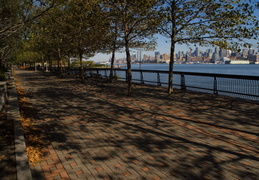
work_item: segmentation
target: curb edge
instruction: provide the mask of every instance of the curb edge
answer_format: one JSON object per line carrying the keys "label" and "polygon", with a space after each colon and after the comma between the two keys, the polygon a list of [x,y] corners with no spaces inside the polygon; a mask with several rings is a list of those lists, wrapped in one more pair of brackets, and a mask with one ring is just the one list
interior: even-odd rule
{"label": "curb edge", "polygon": [[[13,83],[12,88],[9,89],[9,102],[7,116],[7,120],[13,120],[14,122],[14,135],[15,143],[14,141],[15,149],[16,166],[17,174],[17,180],[32,180],[32,176],[27,155],[24,134],[21,122],[18,101],[16,90],[16,86]],[[12,77],[12,82],[14,83],[14,80]]]}

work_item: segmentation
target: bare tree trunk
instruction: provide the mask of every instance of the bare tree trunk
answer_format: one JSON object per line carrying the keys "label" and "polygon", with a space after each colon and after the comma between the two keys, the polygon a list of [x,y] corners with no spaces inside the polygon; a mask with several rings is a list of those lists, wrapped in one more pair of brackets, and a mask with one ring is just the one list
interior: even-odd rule
{"label": "bare tree trunk", "polygon": [[50,52],[48,55],[49,64],[49,68],[51,72],[52,70],[52,62]]}
{"label": "bare tree trunk", "polygon": [[115,57],[116,48],[117,36],[118,31],[117,33],[118,30],[117,29],[117,24],[115,21],[115,34],[113,44],[112,54],[111,63],[110,78],[110,83],[112,80],[113,76],[113,72]]}
{"label": "bare tree trunk", "polygon": [[42,64],[43,72],[45,72],[45,68],[44,64],[45,64],[44,60],[44,56],[42,52],[41,56]]}
{"label": "bare tree trunk", "polygon": [[70,56],[68,59],[68,73],[70,74],[71,73],[71,69]]}
{"label": "bare tree trunk", "polygon": [[48,61],[46,61],[46,70],[44,71],[49,72],[48,65]]}
{"label": "bare tree trunk", "polygon": [[123,8],[125,8],[123,12],[123,19],[124,35],[124,42],[126,54],[127,66],[127,77],[126,77],[128,85],[128,96],[131,96],[132,94],[132,75],[131,64],[130,47],[129,37],[130,31],[128,25],[128,18],[129,18],[127,13],[129,13],[127,9],[128,8],[128,4],[126,2],[126,6]]}
{"label": "bare tree trunk", "polygon": [[61,73],[61,65],[60,67],[61,55],[60,48],[58,48],[58,72]]}
{"label": "bare tree trunk", "polygon": [[2,59],[0,57],[0,71],[2,68]]}
{"label": "bare tree trunk", "polygon": [[79,52],[79,56],[80,66],[80,77],[82,81],[84,81],[84,77],[83,66],[83,60],[82,62],[83,56],[83,52],[80,48]]}
{"label": "bare tree trunk", "polygon": [[176,20],[174,10],[175,12],[175,6],[176,2],[177,1],[173,0],[171,4],[171,8],[172,10],[171,9],[172,29],[171,41],[170,56],[169,72],[168,79],[168,94],[172,94],[173,92],[173,74],[174,58],[175,47],[176,41],[175,42],[176,32]]}
{"label": "bare tree trunk", "polygon": [[169,67],[168,82],[168,94],[172,94],[173,92],[173,74],[174,58],[175,44],[172,40],[171,44],[170,61]]}
{"label": "bare tree trunk", "polygon": [[125,43],[126,48],[126,52],[127,66],[127,74],[128,90],[128,95],[131,96],[132,94],[132,79],[131,64],[131,59],[130,55],[129,44],[127,40],[126,41],[126,45]]}
{"label": "bare tree trunk", "polygon": [[[115,57],[115,45],[114,46],[112,52],[111,64],[110,73],[110,83],[112,80],[113,76],[113,72]],[[114,43],[115,44],[115,41]]]}

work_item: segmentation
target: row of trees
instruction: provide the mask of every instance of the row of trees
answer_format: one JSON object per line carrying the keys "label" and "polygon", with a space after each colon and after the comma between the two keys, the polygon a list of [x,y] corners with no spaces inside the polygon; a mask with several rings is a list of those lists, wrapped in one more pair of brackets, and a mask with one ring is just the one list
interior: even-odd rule
{"label": "row of trees", "polygon": [[7,3],[1,0],[0,13],[0,18],[4,20],[0,22],[0,63],[11,59],[15,59],[21,61],[48,61],[51,65],[52,60],[57,60],[59,66],[62,59],[73,57],[78,57],[82,68],[83,66],[82,59],[85,57],[90,57],[98,53],[112,53],[111,69],[113,67],[116,51],[125,50],[127,61],[128,94],[131,95],[132,91],[132,84],[130,48],[137,48],[154,49],[156,45],[154,35],[159,33],[167,37],[170,41],[171,53],[169,71],[169,80],[168,93],[172,93],[174,56],[175,46],[178,44],[198,44],[199,46],[216,45],[222,48],[233,48],[237,49],[243,46],[250,46],[244,40],[258,37],[258,20],[254,15],[258,8],[258,0],[148,0],[35,0],[11,0]]}
{"label": "row of trees", "polygon": [[[20,45],[19,43],[25,38],[21,37],[24,35],[28,26],[36,19],[42,15],[54,6],[56,0],[49,0],[48,5],[43,2],[44,1],[38,0],[11,0],[7,1],[3,0],[0,0],[0,64],[2,68],[2,65],[11,61],[15,58],[15,54],[16,50]],[[35,7],[36,3],[38,8]]]}

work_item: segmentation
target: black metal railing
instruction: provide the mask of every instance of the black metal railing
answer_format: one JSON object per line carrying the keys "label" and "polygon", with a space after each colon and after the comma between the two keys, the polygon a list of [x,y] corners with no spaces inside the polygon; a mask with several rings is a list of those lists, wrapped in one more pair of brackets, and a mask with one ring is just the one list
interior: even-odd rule
{"label": "black metal railing", "polygon": [[[225,74],[203,73],[185,72],[177,71],[173,71],[173,87],[184,90],[192,90],[210,93],[230,96],[237,97],[254,100],[259,100],[259,76],[235,75]],[[168,71],[144,70],[140,70],[132,69],[132,81],[135,83],[156,85],[159,86],[168,86]],[[127,69],[113,69],[114,73],[120,80],[125,81],[127,80]],[[111,73],[109,68],[93,68],[85,70],[93,72],[107,76]]]}
{"label": "black metal railing", "polygon": [[[173,73],[173,87],[184,90],[191,90],[222,95],[225,95],[235,97],[259,101],[259,76],[234,75],[226,74],[201,73],[175,71]],[[169,71],[146,70],[142,70],[132,69],[132,80],[134,83],[147,84],[159,86],[168,86],[168,75]],[[89,68],[84,70],[86,74],[93,73],[100,74],[103,76],[109,76],[110,72],[110,68]],[[119,80],[123,81],[127,81],[127,69],[119,69],[115,68],[117,69],[113,69],[113,74],[118,77]],[[79,69],[71,69],[70,73],[74,74]]]}

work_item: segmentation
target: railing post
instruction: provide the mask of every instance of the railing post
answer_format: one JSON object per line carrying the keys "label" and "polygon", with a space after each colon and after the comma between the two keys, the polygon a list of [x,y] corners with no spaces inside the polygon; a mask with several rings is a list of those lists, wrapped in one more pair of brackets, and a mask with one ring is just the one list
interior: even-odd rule
{"label": "railing post", "polygon": [[161,86],[160,75],[158,71],[157,74],[157,86]]}
{"label": "railing post", "polygon": [[181,90],[186,90],[185,79],[184,73],[181,73]]}
{"label": "railing post", "polygon": [[140,76],[141,84],[144,84],[143,73],[144,72],[140,71]]}
{"label": "railing post", "polygon": [[214,77],[214,83],[213,94],[214,94],[218,95],[217,84],[217,79],[215,75]]}

